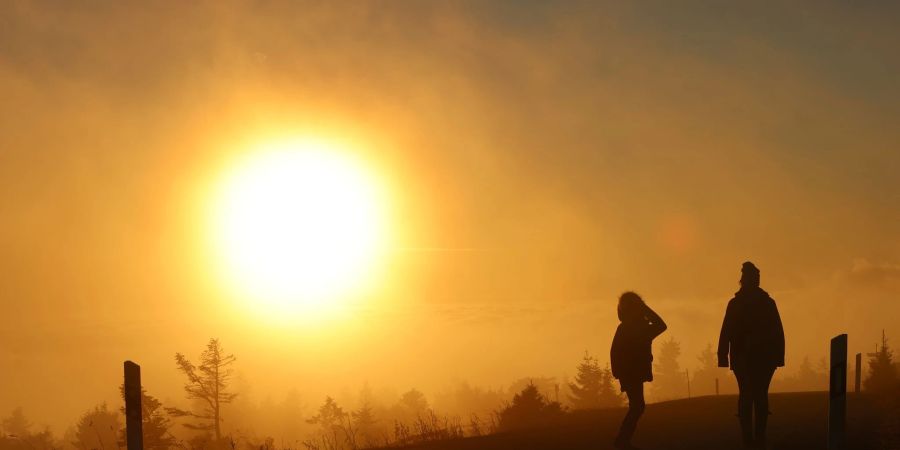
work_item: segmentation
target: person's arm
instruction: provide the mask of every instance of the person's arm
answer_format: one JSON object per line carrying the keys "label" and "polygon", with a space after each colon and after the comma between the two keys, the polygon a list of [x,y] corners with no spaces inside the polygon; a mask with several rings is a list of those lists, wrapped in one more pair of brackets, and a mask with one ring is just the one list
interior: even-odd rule
{"label": "person's arm", "polygon": [[645,312],[645,316],[649,323],[649,330],[651,339],[655,338],[667,330],[667,326],[661,317],[654,311],[648,306],[644,303]]}
{"label": "person's arm", "polygon": [[718,348],[718,367],[729,367],[729,348],[731,339],[732,327],[732,313],[731,304],[730,302],[727,308],[720,333]]}
{"label": "person's arm", "polygon": [[785,339],[783,325],[776,305],[773,300],[772,305],[776,327],[775,333],[776,339],[776,355],[777,359],[776,361],[777,367],[784,367],[785,351]]}

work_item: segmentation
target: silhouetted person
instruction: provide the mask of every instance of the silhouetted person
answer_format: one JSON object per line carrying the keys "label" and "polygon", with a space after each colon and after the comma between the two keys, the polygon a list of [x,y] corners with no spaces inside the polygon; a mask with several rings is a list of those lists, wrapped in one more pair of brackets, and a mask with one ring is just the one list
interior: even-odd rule
{"label": "silhouetted person", "polygon": [[[784,356],[785,344],[783,327],[775,301],[760,286],[760,271],[752,262],[745,262],[742,267],[741,287],[728,304],[721,331],[718,350],[718,364],[721,368],[730,366],[736,377],[739,389],[738,414],[744,443],[750,446],[765,446],[767,420],[769,415],[768,402],[768,388],[776,368],[784,366]],[[753,422],[755,410],[755,427]]]}
{"label": "silhouetted person", "polygon": [[629,407],[614,443],[615,447],[621,449],[634,449],[630,442],[636,428],[637,423],[645,408],[644,391],[643,383],[652,381],[652,361],[651,342],[668,328],[661,318],[643,302],[640,296],[633,292],[626,292],[620,296],[618,304],[618,316],[621,322],[616,330],[611,349],[611,367],[613,376],[619,380],[622,391],[626,393],[629,401]]}

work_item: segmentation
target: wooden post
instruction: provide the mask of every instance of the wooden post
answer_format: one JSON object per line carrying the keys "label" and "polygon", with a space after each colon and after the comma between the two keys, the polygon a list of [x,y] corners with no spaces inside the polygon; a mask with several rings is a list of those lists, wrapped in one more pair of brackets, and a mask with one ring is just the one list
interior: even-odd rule
{"label": "wooden post", "polygon": [[126,428],[126,440],[127,450],[143,450],[142,419],[142,393],[140,371],[140,366],[135,363],[127,360],[124,364],[124,385]]}
{"label": "wooden post", "polygon": [[685,369],[685,372],[687,384],[688,397],[690,400],[691,396],[691,393],[690,378],[688,369]]}
{"label": "wooden post", "polygon": [[861,389],[861,372],[862,368],[861,359],[861,353],[857,353],[855,359],[855,392],[856,394],[860,393]]}
{"label": "wooden post", "polygon": [[718,397],[719,393],[719,380],[717,377],[715,380],[715,393]]}
{"label": "wooden post", "polygon": [[842,334],[831,339],[830,364],[829,414],[828,431],[828,450],[840,450],[846,448],[846,398],[847,376],[847,334]]}

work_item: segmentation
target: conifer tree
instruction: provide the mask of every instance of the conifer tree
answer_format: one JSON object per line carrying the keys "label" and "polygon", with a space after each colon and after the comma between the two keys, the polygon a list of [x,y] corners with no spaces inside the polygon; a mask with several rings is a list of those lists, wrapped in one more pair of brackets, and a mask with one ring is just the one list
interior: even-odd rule
{"label": "conifer tree", "polygon": [[341,441],[340,436],[349,437],[350,431],[344,425],[344,421],[349,415],[336,402],[332,397],[326,396],[325,402],[318,410],[318,414],[307,420],[308,423],[320,426],[323,437],[330,448],[338,448]]}
{"label": "conifer tree", "polygon": [[591,409],[600,407],[600,392],[602,387],[603,377],[603,373],[597,360],[585,352],[582,361],[578,366],[574,382],[570,382],[569,385],[571,392],[569,399],[574,409]]}
{"label": "conifer tree", "polygon": [[[148,394],[142,385],[141,391],[142,426],[143,442],[144,449],[151,450],[164,450],[177,445],[177,440],[170,434],[171,422],[165,413],[161,402],[156,398]],[[123,428],[120,434],[120,442],[126,442],[126,434]],[[124,385],[120,385],[120,393],[123,398],[125,397]],[[125,411],[124,406],[120,410],[124,415]]]}
{"label": "conifer tree", "polygon": [[889,345],[885,334],[883,330],[882,335],[882,343],[880,349],[876,344],[876,351],[872,353],[868,353],[869,374],[865,381],[865,389],[870,392],[881,393],[890,392],[898,386],[898,379],[897,370],[893,362],[893,353]]}
{"label": "conifer tree", "polygon": [[10,416],[3,419],[0,423],[0,429],[5,434],[20,437],[24,437],[29,435],[32,424],[27,419],[21,407],[17,407],[12,411]]}
{"label": "conifer tree", "polygon": [[569,399],[574,409],[592,409],[606,407],[615,407],[621,405],[621,399],[616,391],[611,371],[608,366],[604,370],[600,367],[599,362],[586,351],[583,359],[577,368],[577,373],[574,382],[568,382],[570,392]]}
{"label": "conifer tree", "polygon": [[609,364],[603,369],[603,380],[601,384],[600,397],[600,407],[618,407],[622,405],[623,400],[611,371]]}
{"label": "conifer tree", "polygon": [[117,440],[120,433],[121,425],[118,414],[113,410],[108,409],[107,405],[104,403],[90,410],[83,414],[76,425],[75,434],[75,441],[71,443],[78,449],[99,450],[109,450],[117,448]]}
{"label": "conifer tree", "polygon": [[423,393],[416,389],[412,389],[406,392],[402,395],[399,404],[414,417],[425,413],[429,408],[428,402]]}
{"label": "conifer tree", "polygon": [[707,344],[706,348],[696,357],[700,367],[692,371],[691,388],[695,395],[703,395],[715,393],[715,384],[719,374],[717,364],[717,354],[713,349],[711,344]]}
{"label": "conifer tree", "polygon": [[552,423],[562,416],[563,412],[561,405],[557,402],[551,402],[541,395],[536,386],[532,384],[526,387],[520,392],[514,395],[512,403],[503,409],[499,414],[498,429],[502,431],[524,428],[531,428]]}
{"label": "conifer tree", "polygon": [[373,408],[368,399],[364,399],[359,408],[351,413],[353,421],[352,425],[360,436],[362,438],[367,441],[373,440],[374,436],[374,429],[377,422],[373,409]]}
{"label": "conifer tree", "polygon": [[662,342],[658,354],[655,358],[656,362],[653,366],[654,374],[653,391],[657,399],[669,399],[687,397],[687,381],[686,374],[680,366],[678,360],[681,354],[680,344],[672,336],[667,340]]}

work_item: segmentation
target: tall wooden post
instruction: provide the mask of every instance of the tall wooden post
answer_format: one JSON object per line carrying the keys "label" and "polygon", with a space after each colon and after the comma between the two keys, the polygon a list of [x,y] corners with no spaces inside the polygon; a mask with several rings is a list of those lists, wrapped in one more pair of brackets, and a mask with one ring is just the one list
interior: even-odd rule
{"label": "tall wooden post", "polygon": [[691,394],[690,377],[688,369],[685,369],[685,373],[687,385],[688,398],[690,399],[691,398]]}
{"label": "tall wooden post", "polygon": [[124,385],[126,428],[126,438],[127,450],[143,450],[142,417],[142,404],[140,366],[135,363],[127,360],[124,364]]}
{"label": "tall wooden post", "polygon": [[842,334],[831,339],[830,360],[829,419],[828,426],[828,450],[840,450],[846,448],[846,397],[847,375],[847,334]]}
{"label": "tall wooden post", "polygon": [[855,388],[854,392],[858,394],[861,390],[861,374],[862,372],[861,353],[857,353],[855,359]]}

